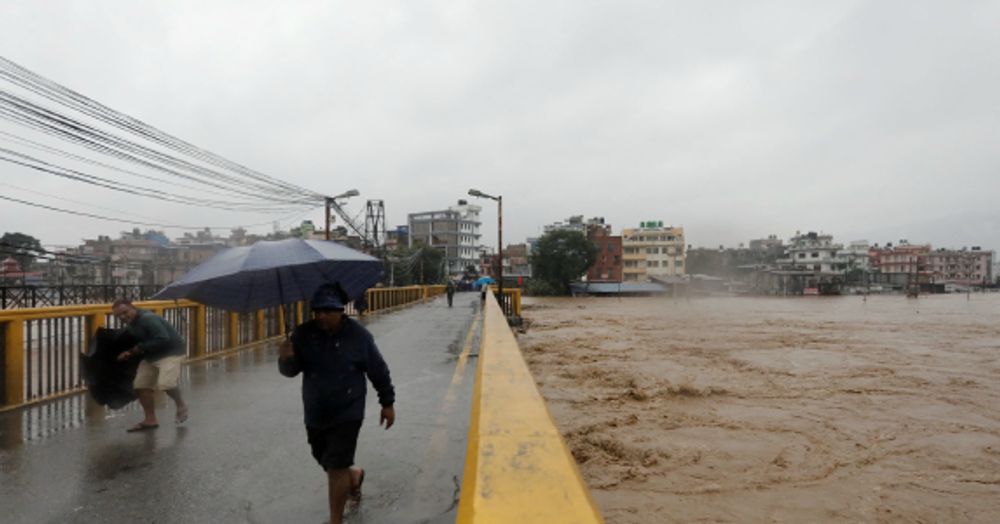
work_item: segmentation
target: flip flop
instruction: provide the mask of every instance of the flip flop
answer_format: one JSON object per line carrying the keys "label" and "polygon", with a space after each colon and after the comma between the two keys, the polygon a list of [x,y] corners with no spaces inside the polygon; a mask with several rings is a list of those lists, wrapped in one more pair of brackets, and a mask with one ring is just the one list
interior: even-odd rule
{"label": "flip flop", "polygon": [[125,431],[130,432],[139,432],[143,431],[154,430],[160,426],[157,424],[147,424],[140,422]]}
{"label": "flip flop", "polygon": [[188,409],[186,406],[185,408],[178,410],[175,419],[175,424],[181,424],[185,422],[188,418]]}
{"label": "flip flop", "polygon": [[361,498],[362,494],[361,488],[365,478],[365,470],[361,468],[360,472],[357,487],[353,488],[350,493],[350,497],[355,500],[359,500]]}

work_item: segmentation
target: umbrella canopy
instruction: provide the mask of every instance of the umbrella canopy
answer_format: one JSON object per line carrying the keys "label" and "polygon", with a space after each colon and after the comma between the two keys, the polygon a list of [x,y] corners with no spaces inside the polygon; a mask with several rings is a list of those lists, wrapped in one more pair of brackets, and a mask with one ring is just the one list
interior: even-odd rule
{"label": "umbrella canopy", "polygon": [[357,299],[369,288],[381,280],[384,274],[383,264],[380,260],[331,241],[288,239],[277,241],[260,241],[250,246],[233,248],[223,251],[196,267],[152,297],[156,299],[179,299],[184,298],[229,311],[246,312],[309,298],[321,284],[339,282],[349,300]]}
{"label": "umbrella canopy", "polygon": [[496,283],[496,282],[493,278],[488,276],[483,276],[485,277],[481,277],[474,282],[474,285],[477,289],[485,285]]}

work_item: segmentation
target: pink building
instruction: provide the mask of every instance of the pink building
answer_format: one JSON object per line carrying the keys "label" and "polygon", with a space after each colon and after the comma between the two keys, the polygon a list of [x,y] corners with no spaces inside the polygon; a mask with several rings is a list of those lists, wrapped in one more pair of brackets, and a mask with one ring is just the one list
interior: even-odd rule
{"label": "pink building", "polygon": [[928,262],[927,258],[931,250],[931,245],[921,245],[901,244],[894,247],[888,246],[884,248],[873,248],[869,250],[870,263],[873,270],[883,273],[901,273],[925,275],[929,277],[931,273],[928,267]]}

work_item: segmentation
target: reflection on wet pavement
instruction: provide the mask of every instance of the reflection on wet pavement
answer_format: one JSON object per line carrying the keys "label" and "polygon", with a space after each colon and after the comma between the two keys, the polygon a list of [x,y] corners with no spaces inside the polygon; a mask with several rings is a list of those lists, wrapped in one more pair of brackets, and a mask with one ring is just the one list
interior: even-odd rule
{"label": "reflection on wet pavement", "polygon": [[[157,395],[159,429],[137,433],[124,432],[143,415],[136,402],[117,412],[96,405],[84,394],[0,414],[0,520],[5,523],[52,522],[323,522],[327,516],[325,476],[310,455],[303,426],[299,379],[286,379],[277,372],[275,346],[267,346],[225,357],[193,363],[185,367],[181,386],[192,409],[188,422],[180,426],[174,424],[173,406],[162,393]],[[374,391],[370,391],[366,420],[359,439],[358,462],[368,471],[363,502],[352,510],[349,522],[453,522],[456,485],[462,473],[474,366],[460,355],[467,344],[478,345],[478,297],[471,293],[457,295],[455,308],[448,308],[443,297],[422,305],[364,319],[389,363],[397,390],[397,423],[389,432],[379,427]]]}

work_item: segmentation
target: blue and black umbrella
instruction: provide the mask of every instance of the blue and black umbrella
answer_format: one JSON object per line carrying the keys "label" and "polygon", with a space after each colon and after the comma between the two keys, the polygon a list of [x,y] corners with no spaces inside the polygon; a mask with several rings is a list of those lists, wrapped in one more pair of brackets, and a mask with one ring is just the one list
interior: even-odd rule
{"label": "blue and black umbrella", "polygon": [[209,306],[231,311],[246,312],[308,299],[319,286],[326,283],[339,283],[348,300],[356,300],[384,277],[383,263],[378,259],[331,241],[289,239],[277,241],[260,241],[250,246],[231,248],[221,252],[193,269],[154,295],[153,299],[189,299]]}

